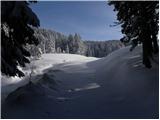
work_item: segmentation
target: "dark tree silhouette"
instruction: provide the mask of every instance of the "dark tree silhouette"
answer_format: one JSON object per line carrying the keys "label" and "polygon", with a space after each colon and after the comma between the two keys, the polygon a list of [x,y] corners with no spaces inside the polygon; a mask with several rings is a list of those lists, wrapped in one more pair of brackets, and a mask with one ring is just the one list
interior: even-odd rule
{"label": "dark tree silhouette", "polygon": [[30,55],[30,53],[26,50],[24,46],[27,44],[33,44],[37,45],[38,44],[38,40],[34,37],[34,32],[31,27],[32,26],[38,27],[39,25],[39,21],[37,17],[29,7],[29,3],[25,1],[1,1],[1,35],[2,39],[1,44],[1,72],[7,75],[12,76],[18,75],[19,77],[24,76],[24,73],[18,69],[18,65],[19,66],[25,67],[25,63],[29,63],[29,59],[27,57],[31,56]]}
{"label": "dark tree silhouette", "polygon": [[158,45],[157,40],[158,42],[157,36],[158,32],[159,12],[159,2],[157,1],[115,1],[111,1],[110,0],[109,5],[114,5],[114,11],[117,11],[117,20],[119,20],[119,24],[121,24],[122,30],[121,30],[124,35],[125,33],[125,36],[120,40],[123,42],[131,42],[132,44],[131,50],[132,52],[133,48],[137,46],[137,44],[142,43],[143,53],[143,63],[147,68],[151,68],[152,66],[150,60],[153,56],[153,53],[158,53]]}

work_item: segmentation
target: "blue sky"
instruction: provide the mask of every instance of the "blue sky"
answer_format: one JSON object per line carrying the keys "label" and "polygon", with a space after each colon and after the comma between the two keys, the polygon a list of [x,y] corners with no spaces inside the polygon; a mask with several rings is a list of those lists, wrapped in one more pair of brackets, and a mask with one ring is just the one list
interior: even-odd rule
{"label": "blue sky", "polygon": [[70,34],[79,33],[81,36],[83,40],[108,40],[119,39],[123,36],[122,35],[120,31],[120,26],[112,27],[109,25],[113,25],[116,20],[116,14],[113,10],[113,6],[109,6],[106,1],[47,1],[39,1],[39,2],[30,6],[35,13],[36,13],[40,20],[41,27],[44,28],[50,29],[55,31],[60,32],[66,35]]}

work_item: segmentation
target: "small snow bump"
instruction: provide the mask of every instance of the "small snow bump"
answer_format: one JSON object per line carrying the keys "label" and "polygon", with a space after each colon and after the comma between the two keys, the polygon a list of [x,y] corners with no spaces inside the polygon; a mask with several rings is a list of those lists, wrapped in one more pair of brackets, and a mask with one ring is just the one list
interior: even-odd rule
{"label": "small snow bump", "polygon": [[68,92],[81,91],[86,90],[95,89],[100,87],[100,85],[96,83],[90,83],[82,87],[71,89],[68,90]]}

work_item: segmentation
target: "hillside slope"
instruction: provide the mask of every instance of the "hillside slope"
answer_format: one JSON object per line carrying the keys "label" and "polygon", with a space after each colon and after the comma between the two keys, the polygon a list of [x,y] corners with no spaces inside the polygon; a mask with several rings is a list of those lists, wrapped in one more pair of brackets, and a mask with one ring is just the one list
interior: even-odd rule
{"label": "hillside slope", "polygon": [[[38,75],[32,79],[33,82],[23,86],[19,88],[10,94],[2,105],[2,117],[5,118],[158,118],[158,90],[159,86],[158,81],[158,64],[155,62],[153,62],[153,68],[148,69],[143,66],[141,62],[141,48],[137,47],[133,52],[129,52],[129,47],[123,48],[112,53],[106,57],[99,59],[81,60],[66,62],[60,64],[56,64],[47,68],[42,74]],[[51,57],[50,55],[46,55],[43,59],[43,61],[48,61]],[[74,57],[73,54],[70,58]],[[54,58],[58,58],[58,54],[57,56]]]}

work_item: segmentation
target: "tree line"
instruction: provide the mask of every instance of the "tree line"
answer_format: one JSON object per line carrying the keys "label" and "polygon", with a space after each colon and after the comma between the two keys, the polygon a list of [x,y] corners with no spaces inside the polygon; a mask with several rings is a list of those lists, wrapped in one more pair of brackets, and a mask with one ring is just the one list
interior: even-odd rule
{"label": "tree line", "polygon": [[82,40],[81,36],[77,33],[68,35],[65,35],[61,33],[51,30],[44,29],[40,28],[33,28],[34,32],[35,30],[34,34],[39,41],[39,43],[37,46],[31,45],[27,45],[27,49],[31,54],[34,58],[38,58],[42,55],[40,54],[51,53],[63,53],[78,54],[87,56],[98,57],[104,57],[115,50],[125,46],[118,40],[100,41],[90,41]]}

